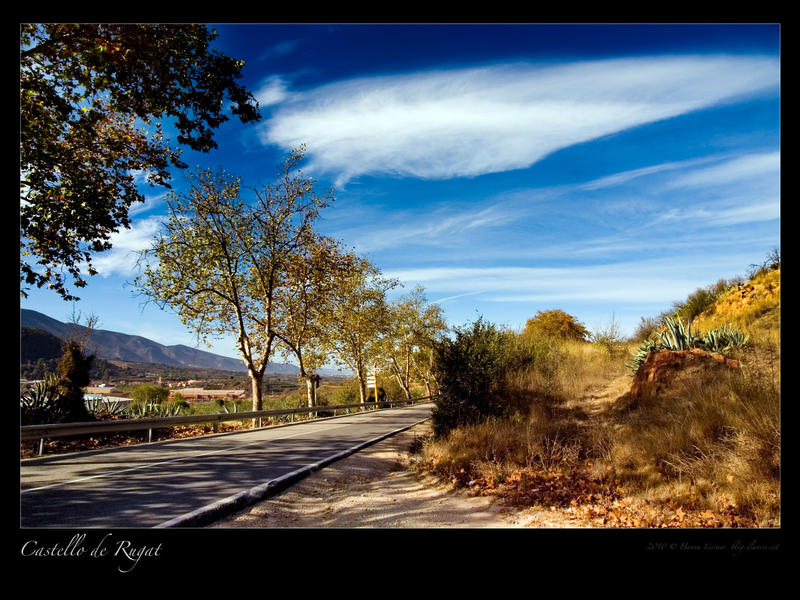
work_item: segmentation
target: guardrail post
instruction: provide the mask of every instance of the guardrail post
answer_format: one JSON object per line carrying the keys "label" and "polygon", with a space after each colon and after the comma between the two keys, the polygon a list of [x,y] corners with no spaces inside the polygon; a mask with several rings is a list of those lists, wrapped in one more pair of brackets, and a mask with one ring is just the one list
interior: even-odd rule
{"label": "guardrail post", "polygon": [[148,442],[152,442],[152,436],[153,430],[154,429],[150,428],[148,430]]}
{"label": "guardrail post", "polygon": [[38,452],[39,456],[43,455],[44,445],[44,438],[40,438],[39,443],[39,450]]}

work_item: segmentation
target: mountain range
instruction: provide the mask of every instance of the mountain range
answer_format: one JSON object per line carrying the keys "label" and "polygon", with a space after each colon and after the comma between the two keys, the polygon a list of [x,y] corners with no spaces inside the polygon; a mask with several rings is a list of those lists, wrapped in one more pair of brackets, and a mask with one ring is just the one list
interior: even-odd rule
{"label": "mountain range", "polygon": [[[180,367],[197,367],[242,372],[246,370],[243,362],[237,359],[226,357],[183,345],[166,346],[144,337],[100,329],[92,329],[90,343],[91,351],[99,358],[129,362],[154,363]],[[77,328],[79,333],[86,332],[86,327],[69,323],[64,323],[37,311],[20,309],[20,327],[31,328],[45,331],[63,340],[70,336]],[[294,365],[285,363],[270,363],[266,371],[271,374],[298,374],[298,368]]]}

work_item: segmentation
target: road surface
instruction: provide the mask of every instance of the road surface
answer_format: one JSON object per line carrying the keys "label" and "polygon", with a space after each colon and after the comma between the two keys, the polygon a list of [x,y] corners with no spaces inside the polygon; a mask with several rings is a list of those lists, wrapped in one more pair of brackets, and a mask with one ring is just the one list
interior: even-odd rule
{"label": "road surface", "polygon": [[277,427],[123,447],[108,450],[32,459],[21,461],[20,524],[23,528],[144,528],[185,525],[188,514],[207,514],[209,507],[253,488],[261,490],[291,473],[298,473],[364,443],[429,418],[432,404],[426,403],[402,408],[374,411]]}

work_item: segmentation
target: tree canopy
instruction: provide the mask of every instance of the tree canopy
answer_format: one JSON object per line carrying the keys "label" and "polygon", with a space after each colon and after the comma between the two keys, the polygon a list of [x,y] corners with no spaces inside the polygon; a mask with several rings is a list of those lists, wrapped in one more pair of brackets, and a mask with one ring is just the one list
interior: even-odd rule
{"label": "tree canopy", "polygon": [[411,385],[413,380],[421,380],[427,385],[429,395],[431,394],[433,350],[435,344],[447,329],[442,308],[437,304],[428,302],[422,286],[417,286],[407,295],[389,305],[389,325],[381,343],[381,353],[385,364],[402,389],[407,399],[411,399]]}
{"label": "tree canopy", "polygon": [[261,385],[264,372],[275,347],[277,333],[281,331],[279,321],[286,313],[281,313],[285,288],[294,284],[292,264],[314,240],[312,225],[320,210],[332,201],[331,197],[313,192],[314,182],[295,171],[304,154],[301,148],[291,152],[281,165],[275,183],[253,190],[255,198],[250,201],[242,196],[239,178],[225,172],[204,171],[194,175],[189,191],[169,196],[170,211],[164,232],[157,235],[151,247],[143,253],[144,273],[137,280],[138,288],[161,307],[170,308],[203,339],[231,334],[236,337],[237,349],[245,364],[251,379],[253,394],[253,410],[260,410],[262,401]]}
{"label": "tree canopy", "polygon": [[95,275],[91,254],[111,249],[110,236],[121,227],[130,227],[129,206],[145,199],[137,188],[140,175],[150,184],[169,187],[170,167],[185,168],[178,149],[170,148],[159,119],[171,118],[178,132],[176,143],[204,153],[216,147],[212,132],[230,117],[224,114],[227,96],[231,113],[245,123],[260,119],[258,104],[251,93],[237,83],[243,63],[208,48],[217,34],[202,25],[138,24],[22,24],[20,30],[20,276],[22,297],[32,285],[50,287],[66,300],[78,299],[67,289],[66,276],[72,276],[74,287],[85,287],[84,274]]}
{"label": "tree canopy", "polygon": [[559,309],[544,311],[538,311],[534,317],[526,322],[526,326],[522,335],[533,335],[547,337],[552,337],[562,339],[585,340],[589,334],[589,332],[582,323],[578,321],[575,317]]}

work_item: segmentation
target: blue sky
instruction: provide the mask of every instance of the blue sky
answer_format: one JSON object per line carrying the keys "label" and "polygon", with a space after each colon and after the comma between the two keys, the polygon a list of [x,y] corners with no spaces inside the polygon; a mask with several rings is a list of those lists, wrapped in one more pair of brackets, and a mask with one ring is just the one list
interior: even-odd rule
{"label": "blue sky", "polygon": [[[631,334],[641,318],[658,314],[700,287],[740,274],[780,245],[780,30],[775,25],[262,25],[212,25],[220,34],[213,47],[245,62],[242,82],[258,96],[263,118],[257,125],[228,121],[216,134],[219,149],[207,155],[184,151],[184,159],[194,167],[221,167],[254,184],[271,181],[278,163],[290,148],[304,142],[307,150],[303,173],[316,178],[320,191],[334,186],[336,201],[322,215],[317,228],[365,254],[386,274],[404,282],[395,297],[423,284],[429,300],[440,303],[451,325],[462,325],[481,316],[497,324],[520,329],[537,311],[559,308],[577,317],[591,330],[614,321]],[[133,290],[135,252],[147,246],[165,213],[164,190],[143,186],[148,202],[134,208],[132,228],[117,234],[112,251],[97,255],[95,263],[101,274],[90,279],[74,309],[99,315],[101,328],[145,336],[164,344],[197,345],[194,336],[172,315],[144,302]],[[47,290],[32,290],[20,305],[66,321],[74,308]],[[232,341],[220,339],[210,351],[236,357]],[[182,174],[175,173],[174,188],[182,189]]]}

